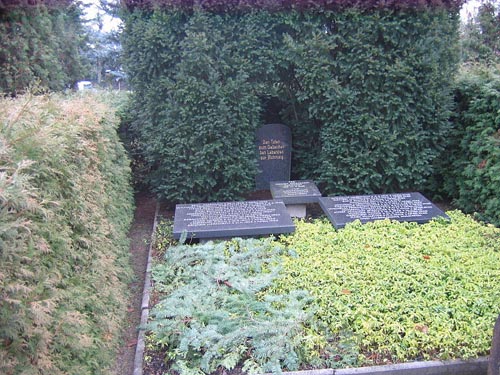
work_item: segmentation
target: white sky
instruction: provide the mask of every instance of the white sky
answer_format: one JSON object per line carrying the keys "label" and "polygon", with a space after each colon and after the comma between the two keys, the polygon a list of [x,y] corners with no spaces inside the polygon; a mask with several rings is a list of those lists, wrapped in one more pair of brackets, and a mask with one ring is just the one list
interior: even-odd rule
{"label": "white sky", "polygon": [[[102,11],[101,12],[103,19],[103,32],[109,32],[117,29],[121,23],[121,20],[118,18],[111,17]],[[99,0],[81,0],[81,3],[85,5],[91,5],[85,9],[87,15],[83,17],[86,20],[90,20],[95,19],[99,10],[98,6],[99,4]],[[96,30],[98,25],[93,26]]]}
{"label": "white sky", "polygon": [[[477,9],[481,4],[482,0],[468,0],[464,5],[461,10],[460,14],[462,22],[466,22],[469,18],[477,13]],[[120,19],[111,17],[106,14],[103,14],[103,32],[109,32],[118,28],[121,23]],[[99,0],[82,0],[82,4],[89,4],[92,6],[87,9],[87,16],[83,18],[89,20],[95,18],[97,14],[98,10],[97,4],[99,4]]]}
{"label": "white sky", "polygon": [[468,19],[476,14],[479,6],[481,5],[481,1],[479,0],[468,0],[463,6],[460,12],[460,14],[462,22],[467,22]]}

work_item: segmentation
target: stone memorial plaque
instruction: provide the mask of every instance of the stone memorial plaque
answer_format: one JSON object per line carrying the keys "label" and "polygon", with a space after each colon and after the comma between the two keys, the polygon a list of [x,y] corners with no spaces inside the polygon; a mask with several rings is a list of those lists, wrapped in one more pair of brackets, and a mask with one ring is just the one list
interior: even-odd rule
{"label": "stone memorial plaque", "polygon": [[274,181],[270,183],[270,189],[273,198],[282,200],[286,205],[291,204],[298,204],[317,203],[321,194],[314,182],[310,180],[303,180],[301,181]]}
{"label": "stone memorial plaque", "polygon": [[348,223],[358,219],[363,223],[379,220],[388,219],[404,222],[410,222],[425,223],[437,217],[441,217],[449,220],[448,216],[420,193],[416,192],[410,193],[389,194],[369,195],[325,197],[319,198],[319,203],[322,208],[330,220],[337,229],[342,228]]}
{"label": "stone memorial plaque", "polygon": [[267,124],[258,129],[256,134],[258,155],[258,164],[260,172],[256,177],[256,190],[269,190],[269,183],[272,181],[286,181],[290,179],[291,163],[291,152],[292,142],[291,131],[286,125],[280,124]]}
{"label": "stone memorial plaque", "polygon": [[192,204],[176,204],[173,234],[175,239],[179,239],[185,231],[188,238],[197,238],[201,239],[212,238],[227,238],[245,236],[252,236],[272,234],[291,233],[296,229],[282,201],[266,200],[254,201],[223,202]]}

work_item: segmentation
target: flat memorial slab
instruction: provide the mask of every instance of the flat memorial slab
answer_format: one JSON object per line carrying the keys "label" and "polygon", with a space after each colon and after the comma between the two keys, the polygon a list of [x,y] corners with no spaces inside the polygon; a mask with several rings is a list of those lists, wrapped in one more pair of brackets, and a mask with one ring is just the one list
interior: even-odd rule
{"label": "flat memorial slab", "polygon": [[273,198],[282,200],[287,205],[314,203],[318,203],[318,198],[322,195],[313,181],[309,180],[301,180],[299,181],[270,181],[270,187],[271,193]]}
{"label": "flat memorial slab", "polygon": [[173,235],[175,239],[179,239],[183,233],[187,232],[187,238],[197,238],[201,239],[214,238],[227,238],[245,236],[254,236],[272,234],[291,233],[296,229],[282,201],[266,200],[251,201],[224,202],[189,204],[180,204],[176,205],[174,221]]}
{"label": "flat memorial slab", "polygon": [[409,193],[387,194],[369,195],[347,196],[325,197],[319,198],[319,203],[322,208],[336,229],[344,228],[346,224],[359,219],[363,224],[369,222],[386,219],[396,220],[402,222],[410,222],[425,223],[437,217],[441,217],[447,220],[451,219],[444,212],[437,207],[420,193],[416,192]]}

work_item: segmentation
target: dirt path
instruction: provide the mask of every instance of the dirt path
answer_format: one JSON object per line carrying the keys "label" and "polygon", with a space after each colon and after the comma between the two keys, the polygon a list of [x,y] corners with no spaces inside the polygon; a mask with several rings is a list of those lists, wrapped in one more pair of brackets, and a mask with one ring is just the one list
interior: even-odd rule
{"label": "dirt path", "polygon": [[136,209],[133,223],[129,233],[130,243],[131,262],[135,276],[134,282],[129,285],[131,295],[128,310],[128,318],[126,322],[126,328],[123,340],[123,344],[118,354],[116,363],[115,372],[116,375],[133,375],[134,360],[137,341],[137,328],[140,322],[141,316],[141,309],[142,295],[147,264],[149,243],[154,222],[154,218],[156,206],[156,200],[154,196],[146,193],[140,193],[135,196],[136,205]]}

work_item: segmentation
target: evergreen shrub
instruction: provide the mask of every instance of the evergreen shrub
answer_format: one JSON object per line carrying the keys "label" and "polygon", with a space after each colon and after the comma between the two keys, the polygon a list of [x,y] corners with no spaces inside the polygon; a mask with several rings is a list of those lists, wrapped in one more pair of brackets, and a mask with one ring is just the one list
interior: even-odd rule
{"label": "evergreen shrub", "polygon": [[105,374],[114,365],[115,353],[126,311],[127,301],[126,282],[130,280],[127,232],[132,216],[132,192],[129,185],[130,171],[128,160],[116,134],[117,122],[110,97],[79,96],[67,98],[55,95],[27,96],[0,100],[0,362],[0,374]]}
{"label": "evergreen shrub", "polygon": [[80,18],[82,11],[76,3],[70,0],[52,0],[24,1],[10,0],[0,2],[0,92],[9,95],[16,95],[26,92],[29,87],[37,86],[52,90],[61,90],[71,87],[77,81],[83,78],[86,68],[80,52],[85,46],[83,26]]}
{"label": "evergreen shrub", "polygon": [[277,239],[241,240],[190,246],[171,246],[171,234],[160,225],[157,244],[165,258],[154,267],[154,289],[160,296],[151,313],[150,345],[163,353],[166,364],[184,374],[222,372],[236,367],[258,372],[333,367],[359,366],[429,359],[464,359],[487,355],[490,347],[493,325],[499,313],[500,289],[500,229],[480,223],[458,211],[450,211],[451,222],[438,220],[422,225],[385,220],[363,225],[357,221],[338,231],[326,220],[296,221],[296,232]]}
{"label": "evergreen shrub", "polygon": [[[190,246],[182,245],[169,247],[162,262],[153,267],[155,291],[161,293],[160,300],[151,311],[150,322],[147,327],[151,332],[149,339],[153,346],[166,351],[165,360],[172,369],[184,375],[193,374],[209,374],[221,369],[232,370],[238,367],[245,373],[255,374],[269,372],[278,373],[285,369],[296,370],[302,365],[333,366],[335,357],[338,364],[349,365],[356,359],[356,354],[349,350],[349,340],[339,335],[332,338],[330,346],[317,334],[310,333],[321,326],[320,322],[314,320],[314,306],[307,292],[296,290],[279,295],[266,291],[278,276],[280,269],[280,256],[287,251],[271,240],[233,239],[233,241]],[[171,242],[167,238],[162,238],[157,243],[160,247]],[[322,348],[321,355],[306,349]]]}
{"label": "evergreen shrub", "polygon": [[477,218],[500,226],[500,80],[500,72],[494,68],[488,68],[472,67],[463,69],[457,81],[456,98],[457,108],[454,120],[455,126],[451,135],[446,159],[451,162],[442,166],[442,172],[444,176],[444,190],[454,200],[458,207],[468,213],[477,212]]}
{"label": "evergreen shrub", "polygon": [[295,152],[294,166],[300,178],[311,178],[320,183],[324,194],[377,193],[423,189],[433,170],[433,161],[441,151],[450,128],[449,119],[452,107],[452,86],[456,63],[456,17],[443,9],[422,11],[418,10],[395,11],[387,10],[360,12],[356,10],[329,13],[316,17],[301,17],[300,29],[284,38],[295,73],[293,93],[301,114],[297,119],[290,118],[287,122],[293,124],[295,131]]}
{"label": "evergreen shrub", "polygon": [[180,12],[159,12],[142,12],[130,16],[126,30],[125,48],[128,52],[128,63],[131,74],[130,81],[135,89],[133,102],[136,115],[132,125],[151,171],[149,178],[154,190],[172,202],[182,201],[186,202],[235,199],[242,192],[252,189],[256,172],[256,157],[254,133],[260,121],[259,81],[268,69],[259,48],[265,51],[272,38],[268,35],[265,21],[258,15],[241,17],[195,12],[191,14]]}
{"label": "evergreen shrub", "polygon": [[266,121],[282,122],[291,126],[294,139],[292,173],[295,178],[310,178],[319,182],[324,193],[367,193],[422,189],[433,171],[433,162],[441,151],[450,126],[449,119],[453,102],[452,83],[458,60],[458,2],[412,2],[356,5],[348,1],[331,2],[332,7],[313,2],[266,2],[254,7],[244,2],[233,3],[205,2],[180,4],[167,1],[139,2],[127,1],[125,12],[124,47],[126,64],[134,92],[129,132],[151,172],[149,180],[154,190],[174,203],[179,202],[235,199],[247,190],[253,189],[257,157],[254,144],[254,131]]}

